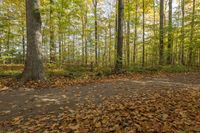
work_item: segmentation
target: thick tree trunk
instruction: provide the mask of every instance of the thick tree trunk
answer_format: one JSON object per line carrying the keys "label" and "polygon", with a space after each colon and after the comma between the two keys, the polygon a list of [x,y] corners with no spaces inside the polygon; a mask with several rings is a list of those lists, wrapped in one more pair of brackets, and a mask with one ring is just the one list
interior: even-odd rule
{"label": "thick tree trunk", "polygon": [[26,14],[27,28],[27,51],[25,67],[23,74],[23,79],[26,80],[40,80],[44,79],[44,74],[43,67],[42,56],[40,50],[40,46],[42,42],[41,33],[41,18],[39,9],[40,5],[40,4],[39,0],[26,0],[26,10],[27,16]]}
{"label": "thick tree trunk", "polygon": [[193,42],[194,28],[195,12],[195,0],[193,0],[193,7],[192,14],[191,27],[190,40],[189,52],[189,56],[188,65],[192,66],[190,65],[192,65],[192,59],[193,61],[192,56],[193,52],[192,54],[193,50]]}
{"label": "thick tree trunk", "polygon": [[168,16],[169,14],[168,19],[169,19],[168,30],[168,51],[167,60],[167,64],[172,64],[172,49],[173,45],[172,34],[172,0],[169,0],[169,11]]}
{"label": "thick tree trunk", "polygon": [[122,59],[123,51],[122,53],[123,49],[123,28],[124,12],[124,5],[123,0],[119,0],[118,3],[118,26],[117,41],[117,57],[115,66],[115,70],[118,74],[119,73],[122,71],[123,62]]}
{"label": "thick tree trunk", "polygon": [[160,54],[159,60],[159,64],[162,65],[163,65],[164,61],[163,53],[164,49],[164,0],[160,0],[160,43],[159,56]]}

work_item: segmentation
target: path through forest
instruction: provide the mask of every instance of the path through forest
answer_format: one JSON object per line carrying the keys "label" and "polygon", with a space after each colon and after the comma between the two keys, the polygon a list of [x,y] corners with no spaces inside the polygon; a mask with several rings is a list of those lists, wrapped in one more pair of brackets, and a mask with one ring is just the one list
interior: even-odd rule
{"label": "path through forest", "polygon": [[[79,85],[69,86],[64,89],[57,89],[53,88],[43,89],[37,89],[21,88],[13,90],[0,92],[0,130],[2,127],[2,131],[10,131],[14,130],[25,131],[68,131],[99,132],[118,131],[124,132],[131,131],[135,132],[144,131],[152,131],[156,130],[161,131],[183,131],[190,130],[196,132],[200,131],[200,76],[197,72],[196,74],[179,74],[163,77],[146,77],[139,80],[135,80],[127,78],[119,79],[114,79],[106,82],[96,83],[92,83],[84,85]],[[63,121],[65,119],[65,126],[57,121]],[[48,123],[44,121],[48,119]],[[114,112],[110,114],[113,110]]]}

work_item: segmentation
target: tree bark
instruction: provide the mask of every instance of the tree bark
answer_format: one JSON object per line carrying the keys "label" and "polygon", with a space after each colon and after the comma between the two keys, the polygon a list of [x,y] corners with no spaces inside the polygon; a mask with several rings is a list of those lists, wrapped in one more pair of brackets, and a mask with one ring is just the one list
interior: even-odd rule
{"label": "tree bark", "polygon": [[142,53],[142,65],[144,68],[145,62],[145,13],[144,15],[145,11],[144,12],[145,8],[144,10],[145,6],[144,3],[145,5],[144,0],[142,1],[143,11],[142,16],[143,22],[142,26],[143,30],[143,40]]}
{"label": "tree bark", "polygon": [[173,45],[172,34],[172,0],[169,0],[169,11],[168,16],[169,14],[168,19],[169,19],[168,30],[168,51],[167,60],[167,64],[172,64],[172,49]]}
{"label": "tree bark", "polygon": [[164,47],[164,0],[160,0],[160,46],[159,53],[160,57],[159,58],[159,64],[162,65],[163,65],[164,61],[163,53],[164,49],[163,51]]}
{"label": "tree bark", "polygon": [[95,65],[98,65],[98,30],[97,32],[98,28],[97,15],[97,0],[93,0],[94,10],[95,24]]}
{"label": "tree bark", "polygon": [[84,16],[82,16],[81,20],[82,18],[82,35],[81,33],[82,46],[81,45],[82,49],[81,53],[82,51],[81,55],[82,61],[82,65],[84,65],[85,61],[84,62],[85,56],[85,41],[84,43],[85,39],[84,41],[85,31],[85,26],[84,22],[85,24]]}
{"label": "tree bark", "polygon": [[24,28],[22,28],[23,33],[22,38],[22,49],[23,49],[22,53],[23,51],[22,56],[23,56],[22,58],[22,62],[24,65],[25,61],[25,55],[26,57],[25,52],[25,41]]}
{"label": "tree bark", "polygon": [[110,67],[112,63],[111,60],[111,56],[112,42],[112,28],[111,30],[112,26],[111,28],[111,22],[109,20],[109,61]]}
{"label": "tree bark", "polygon": [[193,50],[193,42],[194,28],[195,12],[195,0],[193,0],[193,5],[192,14],[191,27],[190,40],[189,52],[189,56],[188,65],[192,66],[190,65],[192,65],[192,56],[193,52],[192,54]]}
{"label": "tree bark", "polygon": [[25,68],[23,74],[23,79],[26,80],[42,80],[45,78],[44,75],[43,67],[42,56],[40,50],[40,46],[42,42],[41,33],[41,18],[39,9],[40,5],[40,1],[38,0],[26,0],[26,12],[27,34],[27,50]]}
{"label": "tree bark", "polygon": [[135,32],[134,36],[135,34],[134,39],[134,43],[133,56],[133,62],[135,65],[136,61],[136,47],[137,43],[136,45],[137,41],[137,32],[138,18],[138,0],[134,1],[136,2],[135,7],[135,27],[134,31],[135,29],[134,33]]}
{"label": "tree bark", "polygon": [[127,64],[129,68],[130,62],[130,7],[129,3],[130,5],[129,0],[128,1],[128,15],[127,28],[127,52],[126,50],[127,54]]}
{"label": "tree bark", "polygon": [[115,17],[115,39],[114,52],[114,62],[116,65],[117,55],[117,44],[118,38],[117,40],[118,28],[118,2],[119,4],[118,0],[116,0],[116,4],[115,11],[116,12]]}
{"label": "tree bark", "polygon": [[53,10],[52,6],[54,5],[54,1],[52,0],[50,0],[50,20],[49,18],[50,24],[50,63],[56,63],[56,46],[54,41],[55,41],[54,29],[55,31],[54,27],[54,23],[53,20],[54,22],[52,15],[53,17]]}
{"label": "tree bark", "polygon": [[118,73],[122,72],[123,63],[122,59],[123,51],[122,53],[123,45],[123,28],[124,12],[124,5],[123,0],[119,0],[118,3],[118,25],[117,40],[117,58],[115,66],[115,72]]}
{"label": "tree bark", "polygon": [[184,55],[184,51],[185,37],[185,0],[182,0],[181,5],[182,16],[182,20],[181,24],[182,22],[181,26],[182,24],[181,31],[181,53],[180,51],[181,55],[180,56],[181,60],[181,64],[184,65],[185,64]]}
{"label": "tree bark", "polygon": [[87,6],[88,0],[86,0],[85,5],[86,7],[86,11],[84,16],[85,20],[85,30],[84,34],[85,32],[84,36],[85,48],[85,64],[89,63],[88,62],[88,34],[87,30],[88,16],[88,10]]}

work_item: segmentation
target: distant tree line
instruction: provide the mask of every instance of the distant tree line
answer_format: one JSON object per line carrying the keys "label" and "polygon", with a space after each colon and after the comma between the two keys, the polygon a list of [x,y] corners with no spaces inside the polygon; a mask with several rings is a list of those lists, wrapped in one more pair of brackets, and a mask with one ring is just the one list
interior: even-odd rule
{"label": "distant tree line", "polygon": [[19,0],[4,0],[0,2],[0,62],[4,64],[25,64],[25,69],[23,75],[24,79],[44,79],[45,76],[43,68],[44,63],[56,64],[61,66],[64,64],[73,64],[86,66],[92,64],[97,67],[106,67],[111,68],[118,73],[133,66],[152,67],[160,65],[177,65],[200,66],[200,2],[193,0],[120,0],[30,0],[26,0],[26,2]]}

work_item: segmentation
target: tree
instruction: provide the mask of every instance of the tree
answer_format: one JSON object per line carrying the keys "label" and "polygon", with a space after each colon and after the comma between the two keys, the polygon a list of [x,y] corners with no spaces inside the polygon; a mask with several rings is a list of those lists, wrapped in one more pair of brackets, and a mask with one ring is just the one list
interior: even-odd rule
{"label": "tree", "polygon": [[[64,68],[64,64],[72,65],[69,63],[86,66],[86,64],[92,63],[97,64],[99,68],[103,66],[104,68],[110,66],[115,68],[117,59],[118,31],[118,26],[121,24],[118,24],[118,5],[119,0],[45,0],[41,0],[41,14],[43,23],[41,28],[42,40],[41,52],[43,53],[43,62],[47,63],[51,62],[59,65]],[[199,39],[200,24],[198,20],[200,17],[199,12],[200,6],[198,2],[185,0],[168,0],[164,1],[156,0],[127,0],[123,3],[127,5],[124,10],[123,30],[125,39],[123,39],[122,55],[121,62],[125,65],[130,66],[131,63],[135,65],[142,65],[148,67],[153,67],[159,64],[164,65],[164,63],[169,64],[180,64],[184,65],[189,64],[194,65],[198,65],[200,60]],[[14,63],[19,64],[24,64],[27,46],[25,19],[26,15],[25,10],[25,2],[20,0],[3,0],[0,4],[0,41],[1,57],[0,62],[8,64]],[[172,8],[173,3],[176,3],[173,9]],[[195,12],[193,14],[193,7]]]}
{"label": "tree", "polygon": [[42,56],[40,50],[40,46],[42,41],[41,38],[41,23],[40,9],[39,11],[40,5],[40,1],[38,0],[26,0],[26,10],[27,14],[26,18],[27,24],[27,50],[26,61],[24,70],[23,75],[23,79],[26,80],[43,80],[44,78],[43,64],[42,60]]}
{"label": "tree", "polygon": [[115,67],[115,71],[118,73],[120,73],[122,70],[123,63],[122,58],[123,52],[122,54],[123,44],[123,28],[124,12],[124,5],[123,0],[119,0],[118,3],[118,26],[117,30],[118,28],[117,37],[117,54]]}
{"label": "tree", "polygon": [[159,64],[162,65],[163,65],[164,61],[163,54],[164,49],[163,51],[164,47],[164,0],[160,0],[160,47],[159,52],[160,50],[159,54],[160,52],[159,60]]}
{"label": "tree", "polygon": [[55,63],[56,61],[56,46],[54,40],[55,42],[55,37],[54,33],[55,27],[54,29],[54,24],[53,20],[54,22],[53,15],[54,9],[53,11],[54,1],[52,0],[50,0],[50,15],[49,13],[50,19],[49,17],[50,25],[49,24],[50,32],[50,40],[49,38],[50,42],[50,63]]}
{"label": "tree", "polygon": [[181,64],[184,65],[185,64],[184,57],[184,52],[185,38],[185,0],[182,0],[181,5],[182,19],[181,26],[182,24],[181,29],[181,55],[180,56],[181,60]]}
{"label": "tree", "polygon": [[136,0],[135,3],[135,22],[134,35],[134,42],[133,55],[133,62],[135,65],[136,61],[136,50],[137,36],[137,32],[138,18],[138,0]]}
{"label": "tree", "polygon": [[191,67],[192,63],[192,58],[193,46],[193,42],[194,30],[194,26],[195,12],[195,0],[193,0],[193,4],[192,15],[191,25],[190,36],[190,41],[189,52],[189,56],[188,65],[190,65]]}
{"label": "tree", "polygon": [[142,50],[142,64],[143,68],[145,64],[144,65],[145,61],[145,5],[143,4],[145,4],[144,0],[142,0],[143,11],[142,16],[142,27],[143,31],[143,35],[142,39],[143,37],[142,45],[143,43]]}
{"label": "tree", "polygon": [[97,3],[98,5],[97,0],[93,0],[94,10],[95,24],[95,63],[97,66],[98,62],[98,28],[97,15]]}
{"label": "tree", "polygon": [[126,56],[127,60],[127,64],[129,68],[130,62],[130,1],[129,0],[127,1],[128,7],[128,14],[127,27],[127,43],[126,41],[127,45],[127,58]]}
{"label": "tree", "polygon": [[172,64],[172,49],[173,45],[172,34],[172,0],[169,0],[169,11],[168,16],[169,14],[168,19],[169,19],[168,30],[168,51],[167,60],[167,64]]}

